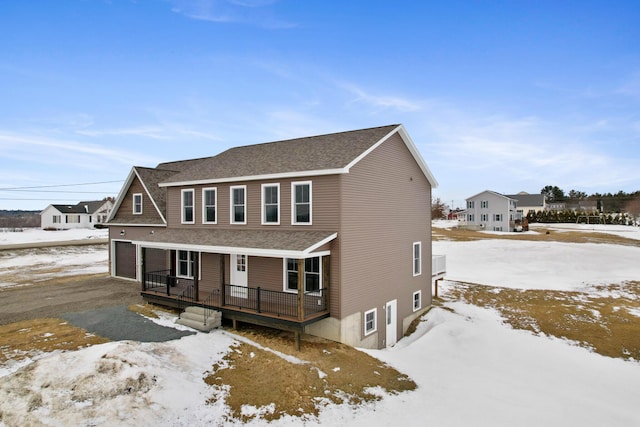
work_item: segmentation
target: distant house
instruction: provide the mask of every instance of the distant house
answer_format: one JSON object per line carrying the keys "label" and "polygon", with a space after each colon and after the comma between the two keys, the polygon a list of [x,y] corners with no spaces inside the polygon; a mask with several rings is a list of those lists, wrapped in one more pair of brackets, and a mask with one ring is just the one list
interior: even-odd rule
{"label": "distant house", "polygon": [[467,208],[465,212],[467,226],[476,226],[485,230],[498,231],[515,231],[516,227],[516,220],[521,220],[522,216],[517,213],[517,200],[493,191],[486,190],[471,197],[466,199],[467,204]]}
{"label": "distant house", "polygon": [[87,228],[92,228],[97,224],[105,224],[113,207],[113,202],[109,199],[97,201],[84,201],[74,205],[50,205],[41,212],[41,228],[45,229],[49,228],[60,229]]}
{"label": "distant house", "polygon": [[[413,321],[431,306],[433,281],[445,275],[445,257],[431,257],[431,193],[437,183],[402,124],[231,148],[213,157],[158,164],[156,168],[133,167],[118,197],[109,222],[111,275],[140,282],[142,297],[149,302],[182,308],[196,306],[218,311],[224,319],[264,325],[294,332],[298,338],[303,332],[359,347],[378,348],[394,345]],[[200,325],[206,325],[207,317],[200,317]]]}
{"label": "distant house", "polygon": [[517,212],[521,214],[525,218],[529,212],[543,211],[547,209],[546,200],[545,196],[542,194],[530,194],[525,192],[521,192],[513,195],[506,195],[506,197],[513,199],[517,201]]}

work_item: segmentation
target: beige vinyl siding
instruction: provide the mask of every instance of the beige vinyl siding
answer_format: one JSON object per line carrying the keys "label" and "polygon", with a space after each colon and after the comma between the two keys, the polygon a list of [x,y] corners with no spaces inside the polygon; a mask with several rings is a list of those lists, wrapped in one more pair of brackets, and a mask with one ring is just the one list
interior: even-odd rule
{"label": "beige vinyl siding", "polygon": [[262,287],[260,288],[276,291],[283,291],[283,262],[281,258],[257,257],[249,257],[248,262],[248,273],[249,287]]}
{"label": "beige vinyl siding", "polygon": [[200,267],[201,271],[201,278],[199,284],[199,289],[200,297],[204,298],[216,289],[221,289],[220,280],[220,254],[202,253],[201,256],[201,263]]}
{"label": "beige vinyl siding", "polygon": [[[162,219],[155,208],[152,201],[149,197],[140,181],[137,177],[134,177],[131,184],[111,222],[116,223],[128,223],[163,224]],[[142,215],[133,215],[133,195],[138,193],[142,193],[143,211]]]}
{"label": "beige vinyl siding", "polygon": [[[181,187],[167,187],[167,222],[170,227],[227,228],[253,229],[258,228],[308,230],[334,231],[338,229],[339,201],[337,194],[339,179],[338,175],[329,175],[294,179],[251,181]],[[312,225],[291,225],[291,182],[312,181],[312,197],[313,221]],[[280,183],[280,225],[261,225],[261,190],[261,184]],[[246,185],[247,197],[247,203],[246,207],[247,225],[230,224],[230,186]],[[217,224],[202,224],[202,188],[217,187]],[[191,189],[195,190],[195,224],[181,224],[181,189]]]}
{"label": "beige vinyl siding", "polygon": [[146,248],[145,252],[145,256],[146,272],[156,271],[168,269],[170,267],[169,256],[169,251],[161,250],[163,249]]}
{"label": "beige vinyl siding", "polygon": [[[350,173],[342,176],[342,221],[339,234],[340,250],[342,257],[340,298],[342,302],[341,317],[378,307],[379,333],[384,334],[384,317],[381,308],[386,302],[394,299],[398,300],[398,325],[402,328],[402,319],[412,313],[412,296],[415,291],[422,290],[423,306],[430,303],[431,230],[430,221],[431,186],[397,133],[382,144],[352,168]],[[412,259],[413,242],[422,242],[422,275],[413,277]]]}

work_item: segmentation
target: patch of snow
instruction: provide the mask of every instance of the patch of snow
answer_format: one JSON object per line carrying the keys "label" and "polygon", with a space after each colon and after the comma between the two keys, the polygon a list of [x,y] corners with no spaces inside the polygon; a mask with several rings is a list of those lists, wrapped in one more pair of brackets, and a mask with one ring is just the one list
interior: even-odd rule
{"label": "patch of snow", "polygon": [[0,245],[20,244],[24,243],[43,242],[80,240],[95,239],[104,239],[108,238],[108,229],[73,229],[53,231],[46,231],[39,228],[27,228],[20,232],[6,232],[0,233]]}

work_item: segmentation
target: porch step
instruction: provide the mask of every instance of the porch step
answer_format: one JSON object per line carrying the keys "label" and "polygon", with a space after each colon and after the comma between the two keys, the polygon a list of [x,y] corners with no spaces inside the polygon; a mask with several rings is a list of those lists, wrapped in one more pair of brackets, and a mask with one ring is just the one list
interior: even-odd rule
{"label": "porch step", "polygon": [[211,313],[205,325],[204,318],[204,310],[202,307],[194,306],[189,306],[180,316],[180,318],[176,319],[175,323],[190,327],[203,332],[208,332],[220,326],[221,322],[222,313],[218,311]]}

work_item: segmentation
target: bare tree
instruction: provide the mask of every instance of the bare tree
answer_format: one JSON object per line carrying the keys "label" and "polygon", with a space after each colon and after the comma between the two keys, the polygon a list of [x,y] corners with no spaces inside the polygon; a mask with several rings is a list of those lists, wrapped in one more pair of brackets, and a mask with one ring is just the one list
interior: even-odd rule
{"label": "bare tree", "polygon": [[434,219],[445,219],[445,214],[447,207],[444,202],[442,202],[440,198],[436,198],[432,201],[431,212],[431,218]]}
{"label": "bare tree", "polygon": [[640,197],[638,197],[628,202],[625,208],[626,212],[633,218],[635,224],[639,224],[638,223],[640,219]]}

